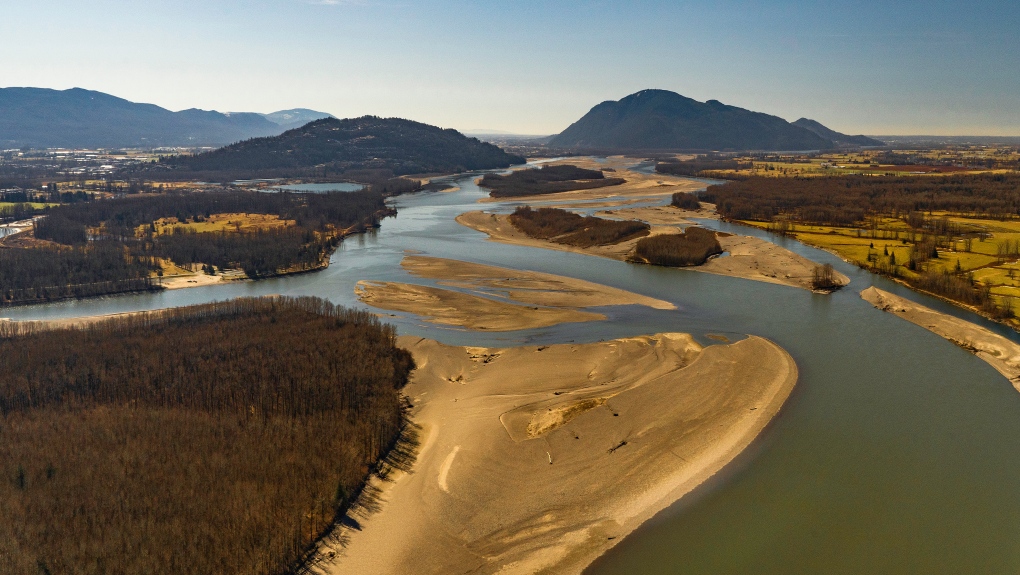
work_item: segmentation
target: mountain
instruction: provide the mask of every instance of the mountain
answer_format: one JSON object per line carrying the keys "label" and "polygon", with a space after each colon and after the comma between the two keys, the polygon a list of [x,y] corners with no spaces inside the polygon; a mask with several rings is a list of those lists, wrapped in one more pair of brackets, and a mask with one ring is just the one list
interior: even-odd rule
{"label": "mountain", "polygon": [[287,128],[257,113],[224,113],[194,109],[173,112],[151,104],[136,103],[100,92],[76,88],[62,91],[38,88],[0,88],[0,148],[29,147],[100,148],[183,146],[216,146],[251,138],[279,134]]}
{"label": "mountain", "polygon": [[791,124],[804,128],[813,132],[821,137],[832,140],[835,144],[845,146],[886,146],[884,142],[862,135],[852,136],[831,130],[817,121],[805,118],[801,118]]}
{"label": "mountain", "polygon": [[832,141],[777,117],[723,104],[715,99],[702,103],[666,90],[643,90],[617,101],[606,101],[592,108],[586,115],[549,141],[549,146],[560,148],[591,148],[629,150],[813,150],[833,147]]}
{"label": "mountain", "polygon": [[403,119],[365,116],[353,119],[324,118],[274,137],[256,138],[197,155],[169,158],[166,163],[179,169],[201,172],[226,171],[293,171],[322,166],[335,173],[350,170],[380,169],[389,170],[395,174],[442,173],[507,167],[525,162],[524,158],[508,154],[498,147],[463,135],[455,130],[441,128]]}
{"label": "mountain", "polygon": [[268,114],[260,114],[266,119],[280,126],[284,131],[302,126],[312,121],[320,119],[334,117],[330,114],[307,109],[299,108],[297,109],[284,110]]}

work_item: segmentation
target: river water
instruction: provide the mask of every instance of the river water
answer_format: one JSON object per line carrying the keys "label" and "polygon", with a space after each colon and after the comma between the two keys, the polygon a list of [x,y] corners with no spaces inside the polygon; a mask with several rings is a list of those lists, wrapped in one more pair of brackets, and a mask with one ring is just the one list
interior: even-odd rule
{"label": "river water", "polygon": [[576,277],[675,302],[677,311],[654,310],[638,306],[604,308],[608,321],[498,334],[434,327],[403,313],[387,319],[403,334],[419,335],[458,345],[500,346],[590,341],[666,331],[689,332],[707,345],[707,334],[727,334],[734,340],[749,332],[772,339],[790,352],[800,368],[799,384],[781,413],[752,447],[712,480],[647,523],[588,569],[589,575],[644,574],[901,574],[1020,573],[1020,545],[1015,540],[1020,521],[1020,394],[986,363],[926,330],[878,310],[858,297],[870,284],[989,327],[1016,339],[1011,331],[848,265],[828,253],[752,229],[718,222],[702,222],[722,230],[764,237],[819,262],[829,262],[852,279],[852,285],[827,297],[792,288],[689,271],[635,265],[583,255],[485,242],[482,234],[456,224],[453,217],[471,209],[512,210],[513,204],[475,204],[484,195],[469,174],[449,178],[461,191],[426,193],[395,198],[399,216],[385,220],[377,232],[347,239],[326,271],[254,282],[9,309],[0,314],[17,319],[48,319],[149,309],[266,294],[316,295],[344,305],[365,308],[354,298],[355,283],[362,279],[433,283],[408,276],[398,264],[406,251]]}

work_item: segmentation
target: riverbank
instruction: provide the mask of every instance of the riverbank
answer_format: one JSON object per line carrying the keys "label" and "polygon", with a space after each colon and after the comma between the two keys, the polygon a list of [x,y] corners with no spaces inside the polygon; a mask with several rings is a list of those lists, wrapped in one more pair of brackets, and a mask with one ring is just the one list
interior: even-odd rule
{"label": "riverbank", "polygon": [[797,381],[797,366],[784,350],[763,338],[751,337],[735,344],[701,347],[687,334],[661,334],[586,344],[492,349],[452,347],[418,337],[402,336],[397,343],[413,352],[418,368],[405,392],[413,405],[412,420],[421,427],[421,447],[412,471],[376,485],[380,490],[377,513],[352,517],[358,528],[339,527],[346,547],[335,550],[335,560],[321,568],[323,573],[405,574],[411,565],[416,573],[532,574],[537,572],[578,573],[640,524],[705,481],[743,450],[777,413]]}
{"label": "riverbank", "polygon": [[[689,270],[813,290],[812,280],[816,263],[768,241],[749,236],[721,235],[717,238],[726,255],[710,259],[704,265],[679,268]],[[613,245],[582,248],[529,237],[510,223],[508,215],[473,211],[456,217],[458,223],[487,234],[489,240],[503,243],[593,255],[627,262],[639,238]],[[675,233],[680,229],[672,226],[652,226],[651,234]],[[835,271],[836,281],[843,285],[849,284],[849,277]]]}
{"label": "riverbank", "polygon": [[665,197],[677,192],[691,192],[703,189],[705,184],[696,180],[660,174],[645,174],[629,169],[635,162],[633,158],[616,157],[610,158],[603,164],[589,157],[580,157],[560,160],[541,164],[545,166],[569,165],[591,170],[604,170],[607,178],[622,178],[627,181],[619,185],[562,192],[506,198],[481,198],[478,203],[488,203],[512,201],[538,204],[548,207],[560,207],[564,205],[571,205],[581,202],[589,203],[601,200],[597,205],[601,207],[610,207],[632,203],[639,197],[641,202],[650,197]]}
{"label": "riverbank", "polygon": [[363,303],[382,309],[416,314],[428,322],[456,326],[479,331],[512,331],[545,327],[566,323],[606,320],[606,315],[581,311],[577,308],[625,305],[642,305],[656,309],[671,310],[677,308],[669,302],[578,279],[537,272],[504,268],[449,259],[410,255],[402,259],[401,266],[414,276],[439,280],[439,285],[462,289],[468,292],[397,282],[359,281],[354,292]]}
{"label": "riverbank", "polygon": [[872,286],[861,292],[861,297],[879,309],[893,314],[932,332],[971,352],[986,362],[1006,377],[1015,388],[1020,392],[1020,345],[985,328],[958,318],[939,312]]}

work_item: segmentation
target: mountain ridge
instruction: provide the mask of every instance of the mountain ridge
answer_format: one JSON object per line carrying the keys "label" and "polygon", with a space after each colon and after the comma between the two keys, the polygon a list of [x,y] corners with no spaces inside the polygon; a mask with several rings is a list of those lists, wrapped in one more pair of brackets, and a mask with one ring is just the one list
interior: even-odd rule
{"label": "mountain ridge", "polygon": [[105,93],[81,88],[64,90],[24,87],[0,88],[0,147],[69,148],[190,147],[217,146],[255,137],[275,135],[295,126],[279,124],[268,118],[277,114],[298,111],[329,116],[318,112],[299,109],[264,114],[245,112],[224,113],[194,108],[174,112],[152,104],[138,103]]}
{"label": "mountain ridge", "polygon": [[711,150],[722,151],[751,150],[785,151],[825,149],[833,147],[832,141],[804,128],[794,125],[779,117],[724,104],[717,100],[709,100],[703,103],[667,90],[647,89],[627,96],[618,101],[611,100],[600,103],[549,142],[550,147],[581,149],[592,148],[631,150]]}
{"label": "mountain ridge", "polygon": [[464,135],[459,132],[405,119],[364,116],[350,119],[323,118],[276,136],[249,139],[198,155],[171,157],[163,162],[169,167],[197,172],[208,171],[298,171],[317,167],[333,173],[341,173],[352,170],[390,170],[394,175],[432,173],[446,173],[507,167],[526,162],[525,158],[509,154],[497,146]]}
{"label": "mountain ridge", "polygon": [[838,132],[829,128],[814,120],[802,117],[791,124],[804,128],[813,132],[824,138],[830,139],[838,145],[853,146],[886,146],[884,142],[862,135],[853,136]]}

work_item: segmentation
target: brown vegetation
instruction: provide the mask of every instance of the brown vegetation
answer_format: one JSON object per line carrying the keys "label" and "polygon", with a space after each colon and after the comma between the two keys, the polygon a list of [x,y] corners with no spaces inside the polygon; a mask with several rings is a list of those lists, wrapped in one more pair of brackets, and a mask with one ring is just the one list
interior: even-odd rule
{"label": "brown vegetation", "polygon": [[[395,213],[377,191],[315,194],[240,192],[170,193],[64,205],[49,210],[48,215],[35,223],[33,233],[38,240],[62,245],[48,251],[32,249],[0,250],[0,305],[24,304],[144,289],[158,289],[158,281],[148,279],[151,272],[159,272],[158,260],[170,260],[182,267],[206,269],[210,274],[218,269],[242,269],[252,279],[323,267],[343,236],[377,226],[381,217]],[[203,225],[214,214],[258,214],[294,222],[292,226],[246,231],[239,226],[235,231],[196,232],[188,226],[175,227],[172,233],[159,233],[158,223],[173,218],[177,223]]]}
{"label": "brown vegetation", "polygon": [[588,216],[582,216],[566,210],[551,208],[532,209],[529,205],[517,208],[509,219],[512,225],[522,232],[534,238],[545,239],[557,243],[579,247],[589,247],[601,245],[611,245],[647,235],[650,229],[649,225],[643,222],[610,220]]}
{"label": "brown vegetation", "polygon": [[814,267],[811,284],[813,289],[821,291],[833,291],[842,287],[842,283],[838,281],[833,266],[827,263],[823,265],[818,265]]}
{"label": "brown vegetation", "polygon": [[670,205],[682,209],[696,211],[701,209],[699,198],[694,194],[686,192],[676,192],[672,196]]}
{"label": "brown vegetation", "polygon": [[0,323],[0,544],[0,572],[14,575],[51,573],[160,574],[274,574],[289,572],[355,497],[369,472],[400,434],[404,419],[399,391],[414,365],[408,353],[395,347],[393,330],[367,313],[343,309],[312,297],[237,300],[108,320],[77,329],[45,330],[32,324]]}
{"label": "brown vegetation", "polygon": [[638,241],[636,245],[633,260],[650,264],[675,267],[697,266],[703,264],[709,257],[722,253],[722,249],[717,239],[714,231],[692,226],[687,228],[681,234],[662,234],[644,238]]}
{"label": "brown vegetation", "polygon": [[803,178],[774,178],[756,177],[709,187],[702,196],[703,200],[715,203],[719,214],[730,219],[769,221],[781,216],[800,222],[823,225],[848,225],[861,222],[870,214],[891,214],[904,217],[911,212],[940,211],[996,217],[1016,217],[1020,212],[1020,174],[981,174],[928,177],[890,176],[871,177],[855,176]]}

